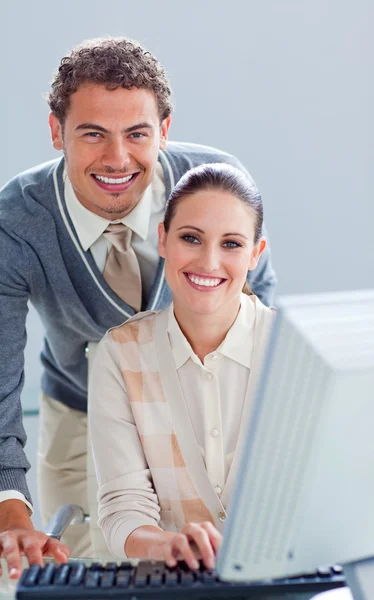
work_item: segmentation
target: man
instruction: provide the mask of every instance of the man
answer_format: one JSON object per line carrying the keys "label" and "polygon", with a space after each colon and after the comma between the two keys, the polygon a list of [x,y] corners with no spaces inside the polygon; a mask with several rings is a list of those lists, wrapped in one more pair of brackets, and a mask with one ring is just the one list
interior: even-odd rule
{"label": "man", "polygon": [[[41,511],[45,521],[65,501],[87,506],[86,457],[87,363],[84,352],[88,343],[98,341],[109,327],[118,325],[140,310],[163,308],[171,299],[164,279],[163,264],[157,253],[157,225],[162,219],[166,199],[177,181],[193,165],[210,162],[226,162],[243,168],[234,157],[215,149],[189,144],[167,142],[171,112],[170,89],[165,72],[156,59],[138,44],[127,39],[107,38],[84,42],[63,59],[53,82],[49,100],[51,111],[49,121],[54,149],[63,151],[64,158],[35,167],[11,180],[0,192],[0,548],[14,576],[18,576],[20,549],[33,562],[40,562],[42,554],[51,554],[61,561],[67,558],[68,548],[33,530],[30,518],[31,502],[25,479],[29,464],[22,449],[25,443],[20,398],[23,381],[23,353],[25,342],[25,322],[28,299],[36,307],[45,328],[45,342],[41,357],[44,368],[40,420],[39,480]],[[268,251],[254,272],[249,273],[248,280],[253,291],[266,303],[270,304],[275,282]],[[68,543],[76,556],[89,552],[88,535],[82,531],[77,541]]]}

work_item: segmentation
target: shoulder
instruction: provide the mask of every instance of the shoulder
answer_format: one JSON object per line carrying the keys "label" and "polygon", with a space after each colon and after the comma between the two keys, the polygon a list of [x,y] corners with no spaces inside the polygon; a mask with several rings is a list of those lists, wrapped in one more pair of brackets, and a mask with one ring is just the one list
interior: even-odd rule
{"label": "shoulder", "polygon": [[262,301],[254,294],[249,295],[242,293],[242,304],[249,313],[255,311],[256,319],[261,319],[268,322],[272,322],[275,316],[276,310],[274,307],[269,307],[262,303]]}
{"label": "shoulder", "polygon": [[245,171],[244,167],[236,157],[222,150],[209,146],[183,142],[169,141],[166,150],[162,152],[170,161],[174,170],[178,170],[182,174],[189,169],[199,165],[211,162],[223,162],[231,165]]}
{"label": "shoulder", "polygon": [[108,342],[124,344],[131,342],[141,345],[151,342],[154,338],[154,325],[156,316],[162,311],[144,311],[135,315],[122,324],[113,328],[109,329],[105,337]]}
{"label": "shoulder", "polygon": [[1,222],[5,223],[8,217],[12,219],[18,215],[21,216],[22,212],[32,213],[38,206],[42,206],[46,198],[50,199],[53,192],[53,177],[58,166],[62,172],[63,166],[63,159],[56,159],[36,166],[20,173],[11,179],[0,191],[0,214]]}
{"label": "shoulder", "polygon": [[27,186],[32,185],[42,185],[49,178],[53,178],[53,173],[57,165],[63,162],[61,158],[43,163],[26,170],[18,174],[11,179],[9,181],[0,191],[0,197],[2,198],[9,190],[18,189],[23,189]]}

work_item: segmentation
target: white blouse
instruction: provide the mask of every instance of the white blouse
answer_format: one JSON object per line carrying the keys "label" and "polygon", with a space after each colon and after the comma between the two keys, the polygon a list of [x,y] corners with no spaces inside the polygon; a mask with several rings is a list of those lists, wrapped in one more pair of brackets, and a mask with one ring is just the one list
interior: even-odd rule
{"label": "white blouse", "polygon": [[[101,344],[98,348],[90,382],[90,407],[89,412],[91,436],[94,448],[95,464],[100,487],[99,494],[99,523],[111,551],[119,557],[124,556],[124,546],[127,538],[134,529],[146,525],[158,525],[159,507],[150,472],[140,445],[132,410],[125,391],[123,378],[115,359],[114,343],[107,338],[105,347]],[[254,303],[243,295],[238,316],[220,346],[205,357],[203,365],[179,328],[171,305],[168,310],[168,335],[180,384],[197,442],[206,466],[208,477],[218,496],[223,492],[230,468],[237,441],[253,353]],[[119,481],[122,475],[127,475],[132,489],[120,489]],[[225,504],[225,494],[221,501]]]}
{"label": "white blouse", "polygon": [[247,388],[251,361],[253,336],[251,334],[254,316],[253,306],[250,302],[242,304],[236,319],[225,339],[217,349],[206,356],[203,364],[193,351],[178,325],[171,306],[169,310],[169,320],[168,333],[179,380],[193,427],[206,467],[209,478],[218,495],[223,490],[230,468],[238,437],[245,393]]}

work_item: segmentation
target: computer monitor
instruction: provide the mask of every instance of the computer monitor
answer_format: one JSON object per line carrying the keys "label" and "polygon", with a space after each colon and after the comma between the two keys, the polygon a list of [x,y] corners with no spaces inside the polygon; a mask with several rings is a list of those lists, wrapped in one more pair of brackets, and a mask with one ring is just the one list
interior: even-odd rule
{"label": "computer monitor", "polygon": [[325,564],[350,563],[374,556],[374,290],[280,297],[248,428],[217,566],[221,578],[229,580],[257,580],[298,574]]}

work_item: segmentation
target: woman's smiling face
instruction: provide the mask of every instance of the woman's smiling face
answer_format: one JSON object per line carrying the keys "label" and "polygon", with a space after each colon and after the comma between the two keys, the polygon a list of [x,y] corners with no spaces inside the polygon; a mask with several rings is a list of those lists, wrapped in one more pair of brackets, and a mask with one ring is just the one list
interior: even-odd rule
{"label": "woman's smiling face", "polygon": [[184,197],[178,203],[167,234],[162,223],[159,227],[159,253],[165,260],[165,273],[168,284],[172,292],[175,309],[182,308],[190,312],[200,314],[225,313],[237,310],[240,302],[240,296],[248,271],[256,267],[258,259],[266,244],[263,238],[254,245],[256,215],[254,211],[234,195],[220,189],[206,189]]}

